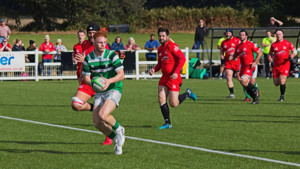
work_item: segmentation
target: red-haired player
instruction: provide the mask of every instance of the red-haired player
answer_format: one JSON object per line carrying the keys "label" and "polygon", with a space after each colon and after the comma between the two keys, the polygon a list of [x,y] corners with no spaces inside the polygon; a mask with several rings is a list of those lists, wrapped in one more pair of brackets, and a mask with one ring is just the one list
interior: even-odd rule
{"label": "red-haired player", "polygon": [[[72,109],[76,111],[93,111],[93,104],[88,102],[95,94],[95,92],[90,85],[86,84],[82,78],[81,70],[82,64],[84,61],[85,56],[86,56],[94,50],[94,40],[93,36],[96,32],[100,30],[100,26],[96,24],[92,23],[87,26],[87,30],[88,40],[83,41],[82,44],[82,53],[78,53],[74,54],[74,61],[76,61],[78,66],[80,68],[78,73],[80,84],[77,91],[75,95],[72,99]],[[103,145],[110,145],[112,144],[112,140],[107,137],[103,143]],[[108,47],[106,44],[106,48],[108,49]]]}

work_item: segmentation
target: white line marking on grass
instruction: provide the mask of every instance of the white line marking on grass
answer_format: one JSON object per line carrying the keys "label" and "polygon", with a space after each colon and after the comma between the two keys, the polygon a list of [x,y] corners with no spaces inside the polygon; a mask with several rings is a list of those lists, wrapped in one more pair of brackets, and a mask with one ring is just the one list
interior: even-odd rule
{"label": "white line marking on grass", "polygon": [[[190,146],[172,143],[159,141],[148,139],[139,138],[135,137],[127,136],[125,137],[129,139],[135,140],[153,143],[177,147],[190,149],[213,153],[225,155],[240,157],[245,158],[258,160],[276,163],[294,166],[300,167],[300,164],[296,163],[282,161],[265,158],[258,157],[254,156],[239,154],[226,152],[208,149],[197,147]],[[98,131],[95,131],[83,129],[71,127],[46,123],[34,121],[22,119],[9,117],[5,116],[0,116],[0,118],[13,120],[31,123],[49,126],[63,128],[72,130],[88,132],[91,133],[102,134],[104,134]]]}

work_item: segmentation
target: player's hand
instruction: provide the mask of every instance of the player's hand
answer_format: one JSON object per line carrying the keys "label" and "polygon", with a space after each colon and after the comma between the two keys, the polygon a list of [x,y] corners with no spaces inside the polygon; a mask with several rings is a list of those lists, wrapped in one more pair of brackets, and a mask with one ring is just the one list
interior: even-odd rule
{"label": "player's hand", "polygon": [[80,62],[83,63],[84,61],[85,55],[83,54],[78,53],[76,54],[75,55],[75,59],[78,61],[76,62]]}
{"label": "player's hand", "polygon": [[149,72],[149,75],[153,75],[155,72],[154,68],[153,70],[152,68]]}
{"label": "player's hand", "polygon": [[170,77],[172,78],[170,79],[177,79],[178,78],[178,74],[177,73],[173,73]]}
{"label": "player's hand", "polygon": [[111,83],[110,79],[107,79],[102,76],[100,77],[104,79],[104,84],[105,84],[103,88],[102,87],[103,91],[107,90],[107,89]]}
{"label": "player's hand", "polygon": [[253,62],[251,65],[251,69],[254,68],[256,68],[256,62]]}

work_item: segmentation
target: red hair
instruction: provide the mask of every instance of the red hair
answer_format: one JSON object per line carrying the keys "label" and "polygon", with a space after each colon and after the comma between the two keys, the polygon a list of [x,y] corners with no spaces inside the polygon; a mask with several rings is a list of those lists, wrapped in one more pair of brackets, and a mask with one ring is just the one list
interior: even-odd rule
{"label": "red hair", "polygon": [[95,39],[99,37],[103,37],[107,38],[107,33],[103,31],[97,31],[93,36],[94,40]]}

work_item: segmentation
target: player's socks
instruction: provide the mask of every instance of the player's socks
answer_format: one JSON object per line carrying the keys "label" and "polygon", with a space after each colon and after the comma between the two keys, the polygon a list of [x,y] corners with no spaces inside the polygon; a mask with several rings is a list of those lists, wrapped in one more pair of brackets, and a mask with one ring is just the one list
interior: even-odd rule
{"label": "player's socks", "polygon": [[231,88],[229,88],[230,94],[234,94],[234,90],[233,87]]}
{"label": "player's socks", "polygon": [[93,111],[94,105],[95,104],[89,103],[91,108],[90,107],[90,111]]}
{"label": "player's socks", "polygon": [[164,118],[166,124],[171,124],[170,118],[169,114],[170,114],[168,105],[169,104],[165,103],[164,104],[160,106],[162,114]]}
{"label": "player's socks", "polygon": [[116,121],[115,125],[111,127],[115,130],[117,130],[118,129],[120,125],[118,121]]}
{"label": "player's socks", "polygon": [[181,93],[178,97],[179,103],[180,104],[188,97],[188,93],[184,93],[182,95]]}
{"label": "player's socks", "polygon": [[254,93],[256,89],[254,87],[251,83],[248,83],[248,87],[247,85],[246,89],[247,92],[254,100],[255,96],[254,94],[256,93]]}
{"label": "player's socks", "polygon": [[116,134],[113,130],[110,135],[107,136],[111,139],[114,139],[116,135]]}
{"label": "player's socks", "polygon": [[243,90],[246,96],[246,98],[250,99],[251,97],[246,90],[244,86],[243,89]]}
{"label": "player's socks", "polygon": [[286,87],[285,83],[284,85],[280,85],[280,88],[281,96],[284,96],[286,88]]}

